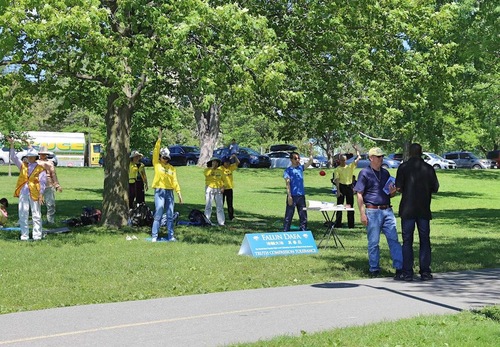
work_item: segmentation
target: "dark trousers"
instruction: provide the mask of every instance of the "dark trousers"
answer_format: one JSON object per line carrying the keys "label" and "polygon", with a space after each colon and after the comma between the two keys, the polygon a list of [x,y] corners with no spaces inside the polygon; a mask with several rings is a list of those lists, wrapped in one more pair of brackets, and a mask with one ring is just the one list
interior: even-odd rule
{"label": "dark trousers", "polygon": [[228,216],[231,221],[234,217],[233,198],[233,189],[224,189],[223,198],[223,205],[227,199]]}
{"label": "dark trousers", "polygon": [[403,246],[402,244],[403,262],[403,272],[409,275],[413,275],[414,255],[413,250],[414,230],[416,224],[418,229],[419,239],[419,262],[420,274],[426,272],[430,273],[431,255],[430,230],[430,221],[427,219],[418,218],[416,219],[401,219]]}
{"label": "dark trousers", "polygon": [[145,201],[144,182],[142,181],[137,181],[133,183],[129,183],[129,208],[131,209],[135,207],[136,205]]}
{"label": "dark trousers", "polygon": [[[339,184],[339,188],[341,195],[337,197],[337,204],[344,204],[344,199],[346,204],[350,204],[352,208],[354,206],[354,202],[353,191],[352,186],[350,185]],[[348,228],[354,228],[354,211],[347,211],[348,223]],[[336,211],[336,220],[335,227],[341,227],[342,223],[342,212]]]}
{"label": "dark trousers", "polygon": [[300,230],[307,230],[307,212],[305,196],[301,195],[299,196],[292,196],[293,203],[290,207],[286,201],[286,207],[284,223],[284,227],[283,229],[285,232],[290,230],[290,228],[294,213],[296,207],[298,212],[300,223]]}

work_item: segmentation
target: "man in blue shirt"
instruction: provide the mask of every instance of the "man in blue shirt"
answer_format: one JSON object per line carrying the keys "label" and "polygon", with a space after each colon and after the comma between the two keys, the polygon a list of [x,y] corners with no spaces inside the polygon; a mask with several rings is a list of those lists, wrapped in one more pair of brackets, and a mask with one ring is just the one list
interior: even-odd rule
{"label": "man in blue shirt", "polygon": [[297,209],[300,222],[300,230],[307,230],[307,209],[305,197],[304,181],[303,178],[304,169],[310,166],[313,163],[312,142],[309,145],[310,152],[309,161],[303,165],[300,164],[300,155],[296,152],[291,152],[290,155],[291,165],[284,170],[284,178],[286,183],[287,199],[284,223],[284,230],[285,232],[289,231],[295,208]]}
{"label": "man in blue shirt", "polygon": [[369,273],[373,277],[377,277],[380,273],[380,250],[379,246],[380,236],[382,232],[386,237],[394,267],[396,270],[395,280],[403,280],[402,267],[402,248],[399,242],[396,227],[396,220],[390,202],[390,198],[396,194],[396,188],[393,184],[389,187],[389,195],[383,190],[390,177],[390,173],[385,169],[381,167],[382,165],[384,154],[380,148],[376,147],[369,150],[369,155],[370,165],[359,172],[357,183],[354,188],[357,193],[357,199],[360,212],[361,221],[366,228],[367,233],[368,247]]}

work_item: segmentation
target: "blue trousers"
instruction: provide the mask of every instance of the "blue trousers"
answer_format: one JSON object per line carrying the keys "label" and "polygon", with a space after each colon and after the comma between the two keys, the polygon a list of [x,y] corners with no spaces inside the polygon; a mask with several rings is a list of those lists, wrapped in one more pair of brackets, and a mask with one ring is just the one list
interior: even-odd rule
{"label": "blue trousers", "polygon": [[426,272],[431,273],[431,267],[430,269],[431,259],[430,226],[430,222],[429,219],[418,218],[414,219],[401,219],[403,244],[402,248],[403,256],[403,272],[407,275],[413,275],[414,256],[413,247],[415,225],[417,226],[419,237],[419,262],[420,274]]}
{"label": "blue trousers", "polygon": [[286,208],[285,215],[283,231],[286,232],[290,230],[291,223],[294,215],[295,208],[297,209],[299,217],[300,225],[300,230],[307,230],[307,210],[305,197],[304,195],[292,196],[293,203],[291,206],[286,203]]}
{"label": "blue trousers", "polygon": [[402,249],[401,245],[398,240],[396,225],[396,220],[392,208],[382,210],[376,209],[370,209],[366,208],[366,214],[368,221],[367,230],[368,250],[369,272],[380,271],[380,267],[379,263],[380,257],[380,247],[379,249],[380,234],[383,233],[386,237],[392,259],[393,267],[398,270],[402,269],[403,264]]}
{"label": "blue trousers", "polygon": [[155,204],[155,208],[154,219],[152,227],[152,238],[157,238],[161,223],[162,217],[165,209],[166,212],[167,222],[167,238],[170,239],[174,236],[174,222],[173,218],[174,214],[174,203],[175,203],[173,190],[171,190],[156,188],[154,196]]}

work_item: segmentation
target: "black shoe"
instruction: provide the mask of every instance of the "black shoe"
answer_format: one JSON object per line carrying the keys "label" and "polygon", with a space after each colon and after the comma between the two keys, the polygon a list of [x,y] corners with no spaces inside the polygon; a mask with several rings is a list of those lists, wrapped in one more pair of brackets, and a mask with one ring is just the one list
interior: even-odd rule
{"label": "black shoe", "polygon": [[425,272],[421,274],[421,279],[422,281],[426,281],[433,280],[433,275],[429,272]]}
{"label": "black shoe", "polygon": [[404,275],[402,270],[396,270],[395,276],[393,278],[394,280],[399,281],[403,281],[405,276],[406,275]]}
{"label": "black shoe", "polygon": [[374,271],[370,271],[369,274],[370,278],[375,278],[379,276],[380,275],[380,271],[378,270]]}
{"label": "black shoe", "polygon": [[403,276],[403,280],[407,282],[409,282],[413,281],[413,275],[406,274]]}
{"label": "black shoe", "polygon": [[408,282],[413,281],[413,274],[410,274],[406,273],[401,270],[397,270],[395,276],[394,275],[394,280],[400,281],[404,281]]}

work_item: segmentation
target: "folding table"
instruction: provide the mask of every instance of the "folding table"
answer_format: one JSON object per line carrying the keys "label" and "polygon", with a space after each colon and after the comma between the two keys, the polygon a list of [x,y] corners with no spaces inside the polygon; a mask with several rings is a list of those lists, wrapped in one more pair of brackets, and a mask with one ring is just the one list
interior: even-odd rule
{"label": "folding table", "polygon": [[354,207],[346,207],[342,205],[337,205],[333,203],[309,200],[308,210],[321,212],[325,220],[326,229],[322,239],[319,243],[318,248],[324,240],[325,242],[325,247],[332,236],[334,241],[337,248],[339,242],[344,250],[345,249],[335,229],[335,217],[337,212],[341,212],[354,211]]}

